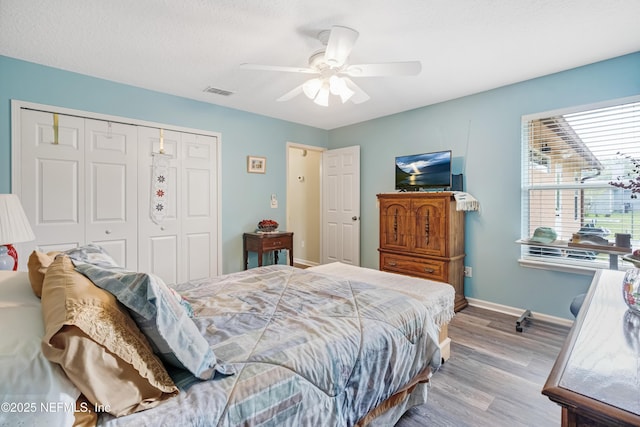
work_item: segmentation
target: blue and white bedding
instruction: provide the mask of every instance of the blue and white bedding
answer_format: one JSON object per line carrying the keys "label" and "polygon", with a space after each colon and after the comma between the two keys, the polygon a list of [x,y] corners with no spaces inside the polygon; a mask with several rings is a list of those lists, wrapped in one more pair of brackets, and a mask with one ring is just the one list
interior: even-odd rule
{"label": "blue and white bedding", "polygon": [[195,323],[212,348],[219,362],[233,368],[235,375],[216,375],[212,380],[202,381],[188,375],[175,375],[177,383],[184,391],[153,409],[118,418],[103,413],[98,423],[103,426],[256,426],[352,426],[415,378],[439,367],[441,357],[438,344],[439,327],[453,316],[453,288],[449,285],[414,279],[410,291],[403,291],[385,278],[387,285],[368,283],[347,275],[337,276],[280,265],[275,265],[183,284],[175,287],[193,306]]}

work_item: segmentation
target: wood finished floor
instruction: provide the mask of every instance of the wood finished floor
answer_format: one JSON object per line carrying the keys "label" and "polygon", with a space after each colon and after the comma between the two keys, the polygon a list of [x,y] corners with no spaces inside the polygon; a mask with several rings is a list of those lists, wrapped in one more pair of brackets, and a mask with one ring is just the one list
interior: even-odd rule
{"label": "wood finished floor", "polygon": [[533,319],[521,334],[515,331],[515,317],[474,307],[468,307],[457,314],[449,326],[449,335],[452,339],[451,358],[434,375],[426,404],[413,408],[401,418],[396,427],[440,426],[453,427],[516,427],[520,426],[533,427],[560,426],[561,408],[541,394],[541,390],[569,331],[569,328]]}

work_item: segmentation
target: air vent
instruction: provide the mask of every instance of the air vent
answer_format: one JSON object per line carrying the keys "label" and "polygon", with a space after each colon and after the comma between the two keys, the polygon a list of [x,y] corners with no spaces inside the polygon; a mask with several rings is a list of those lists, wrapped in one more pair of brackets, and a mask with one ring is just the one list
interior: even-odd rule
{"label": "air vent", "polygon": [[215,94],[223,96],[229,96],[233,94],[233,92],[226,90],[209,86],[202,91],[205,92]]}

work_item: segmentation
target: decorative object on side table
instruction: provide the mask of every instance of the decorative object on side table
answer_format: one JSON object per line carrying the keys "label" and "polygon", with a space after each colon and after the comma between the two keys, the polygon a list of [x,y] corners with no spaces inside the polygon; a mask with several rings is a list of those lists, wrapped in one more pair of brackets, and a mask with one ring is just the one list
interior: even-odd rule
{"label": "decorative object on side table", "polygon": [[628,270],[627,271],[623,279],[622,290],[623,298],[626,304],[633,313],[640,315],[640,268],[633,268]]}
{"label": "decorative object on side table", "polygon": [[0,194],[0,270],[12,270],[16,271],[18,266],[18,257],[17,252],[12,244],[36,240],[19,199],[15,194]]}
{"label": "decorative object on side table", "polygon": [[621,258],[626,261],[632,263],[636,268],[640,268],[640,250],[637,249],[633,251],[633,253],[625,255]]}
{"label": "decorative object on side table", "polygon": [[267,219],[262,219],[258,224],[258,231],[265,232],[271,232],[276,231],[279,225],[275,220]]}

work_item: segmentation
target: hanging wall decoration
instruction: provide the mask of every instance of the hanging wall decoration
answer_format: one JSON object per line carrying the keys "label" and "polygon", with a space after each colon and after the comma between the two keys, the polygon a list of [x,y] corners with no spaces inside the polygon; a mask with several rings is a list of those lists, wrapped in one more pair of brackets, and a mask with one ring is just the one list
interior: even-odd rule
{"label": "hanging wall decoration", "polygon": [[160,128],[160,146],[159,153],[152,153],[153,160],[152,167],[151,197],[150,210],[150,217],[154,223],[159,224],[163,221],[167,214],[169,166],[170,156],[164,154],[164,149],[163,130]]}

